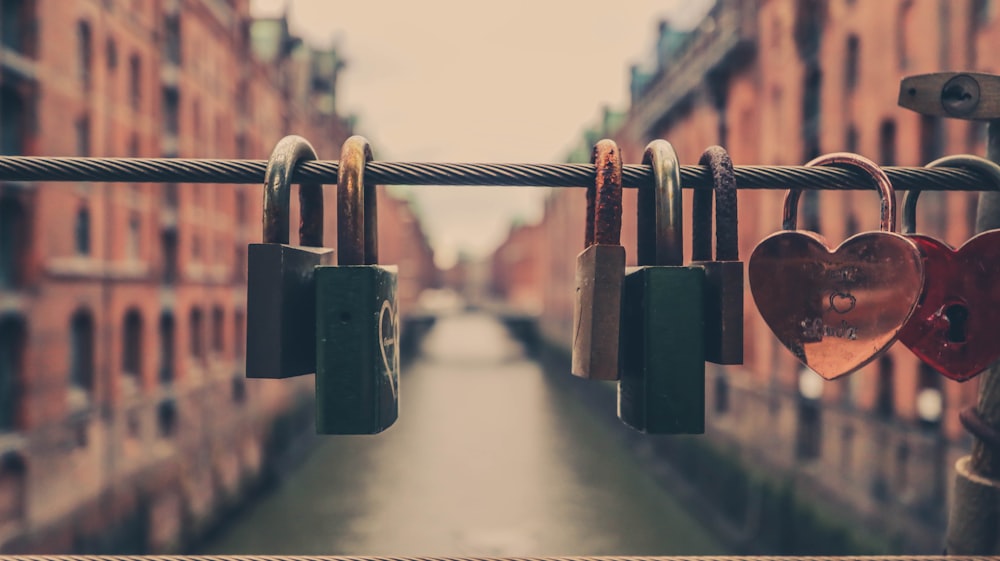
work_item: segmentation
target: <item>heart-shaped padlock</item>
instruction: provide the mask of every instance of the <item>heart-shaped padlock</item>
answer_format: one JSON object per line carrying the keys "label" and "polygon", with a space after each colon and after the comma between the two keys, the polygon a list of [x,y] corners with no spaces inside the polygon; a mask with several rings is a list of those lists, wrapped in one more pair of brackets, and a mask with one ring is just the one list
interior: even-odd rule
{"label": "heart-shaped padlock", "polygon": [[[1000,318],[1000,230],[991,230],[977,234],[956,250],[946,243],[929,236],[915,233],[916,202],[921,191],[911,190],[904,199],[903,234],[913,239],[922,252],[926,277],[923,294],[914,313],[899,334],[899,340],[923,361],[948,378],[965,382],[984,370],[1000,356],[1000,348],[992,334]],[[966,167],[983,173],[996,184],[1000,184],[1000,165],[971,154],[940,158],[925,167]]]}
{"label": "heart-shaped padlock", "polygon": [[895,232],[894,191],[886,174],[870,160],[851,153],[833,153],[812,160],[806,165],[848,164],[862,169],[873,178],[881,199],[880,231],[855,234],[832,251],[822,236],[813,232],[796,230],[799,190],[789,190],[784,199],[783,231],[772,234],[758,244],[750,257],[748,271],[751,292],[762,317],[781,342],[802,362],[826,379],[833,379],[861,368],[889,347],[913,312],[923,287],[924,273],[920,253],[914,241]]}

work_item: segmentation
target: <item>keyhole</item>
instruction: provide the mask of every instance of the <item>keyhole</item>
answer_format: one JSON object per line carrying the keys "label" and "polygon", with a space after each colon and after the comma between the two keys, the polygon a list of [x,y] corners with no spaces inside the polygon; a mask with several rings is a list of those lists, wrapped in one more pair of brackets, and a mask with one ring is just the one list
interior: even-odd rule
{"label": "keyhole", "polygon": [[960,304],[953,304],[945,307],[944,314],[949,323],[947,334],[947,338],[949,342],[958,343],[964,343],[967,338],[967,323],[969,312],[967,306]]}

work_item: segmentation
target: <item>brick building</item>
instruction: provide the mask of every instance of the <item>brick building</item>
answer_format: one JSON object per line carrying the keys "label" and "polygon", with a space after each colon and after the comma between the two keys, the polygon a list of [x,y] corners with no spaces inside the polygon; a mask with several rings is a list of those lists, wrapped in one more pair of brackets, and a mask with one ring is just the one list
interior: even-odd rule
{"label": "brick building", "polygon": [[[653,68],[632,67],[631,104],[622,119],[611,113],[590,132],[572,159],[585,161],[593,142],[604,135],[618,140],[626,163],[639,163],[644,145],[657,137],[671,141],[684,164],[694,164],[708,145],[725,145],[735,164],[800,164],[824,152],[855,151],[883,165],[920,165],[945,154],[985,152],[984,127],[979,123],[924,117],[896,106],[900,78],[909,75],[948,70],[1000,72],[1000,61],[988,58],[1000,41],[1000,25],[995,2],[980,0],[892,0],[878,3],[849,0],[719,0],[695,30],[681,33],[662,23]],[[940,552],[955,459],[968,452],[969,442],[958,422],[958,410],[975,402],[978,382],[954,383],[931,371],[899,343],[873,364],[842,380],[820,383],[775,339],[758,314],[748,287],[745,296],[745,365],[727,368],[708,366],[707,440],[751,469],[784,480],[825,513],[842,514],[860,532],[885,545],[885,551]],[[520,248],[538,253],[539,280],[531,285],[544,303],[543,330],[549,339],[568,346],[572,313],[573,259],[582,247],[584,196],[580,190],[562,190],[548,198],[540,228],[541,247]],[[799,227],[820,231],[835,245],[854,233],[878,228],[878,202],[871,191],[807,193],[800,204]],[[923,193],[917,214],[919,230],[958,246],[974,233],[977,193]],[[740,191],[740,256],[746,261],[758,241],[780,227],[782,191]],[[623,238],[630,263],[634,263],[635,192],[625,191]],[[503,293],[524,292],[528,287],[504,286]],[[534,276],[507,274],[511,283]],[[690,191],[685,193],[686,216],[690,217]]]}
{"label": "brick building", "polygon": [[[171,551],[197,534],[265,472],[276,438],[274,423],[308,401],[312,379],[244,382],[247,244],[261,240],[261,189],[250,185],[34,183],[0,182],[0,552]],[[335,50],[315,50],[290,33],[285,18],[252,20],[248,0],[0,0],[0,155],[266,158],[277,139],[292,132],[310,139],[322,159],[336,159],[352,124],[336,111],[336,80],[343,63]],[[433,255],[409,206],[381,192],[383,254],[387,257],[410,256],[400,267],[409,300],[433,278]],[[335,186],[326,186],[326,245],[336,246]]]}

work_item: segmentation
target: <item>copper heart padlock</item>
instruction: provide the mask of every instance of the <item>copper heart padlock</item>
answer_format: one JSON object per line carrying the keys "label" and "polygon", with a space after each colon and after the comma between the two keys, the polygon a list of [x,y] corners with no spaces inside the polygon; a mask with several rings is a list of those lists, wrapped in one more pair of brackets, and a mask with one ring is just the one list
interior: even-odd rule
{"label": "copper heart padlock", "polygon": [[[921,191],[908,191],[904,201],[903,234],[913,239],[923,254],[926,276],[923,294],[914,313],[900,333],[899,340],[923,361],[948,378],[965,382],[984,370],[1000,356],[1000,348],[993,333],[1000,318],[1000,230],[989,230],[973,237],[956,250],[944,242],[915,232],[916,203]],[[966,167],[981,172],[996,184],[1000,184],[1000,165],[971,154],[940,158],[925,167]]]}
{"label": "copper heart padlock", "polygon": [[797,230],[797,205],[801,190],[791,190],[786,193],[783,214],[783,231],[772,234],[758,244],[750,257],[748,271],[751,292],[762,317],[777,337],[799,360],[826,379],[834,379],[859,369],[888,348],[896,339],[900,330],[913,313],[924,283],[924,271],[920,252],[914,241],[895,232],[895,204],[893,188],[886,174],[870,160],[852,153],[832,153],[812,160],[807,165],[848,164],[862,169],[873,178],[881,199],[880,231],[855,234],[832,251],[822,236],[814,232]]}

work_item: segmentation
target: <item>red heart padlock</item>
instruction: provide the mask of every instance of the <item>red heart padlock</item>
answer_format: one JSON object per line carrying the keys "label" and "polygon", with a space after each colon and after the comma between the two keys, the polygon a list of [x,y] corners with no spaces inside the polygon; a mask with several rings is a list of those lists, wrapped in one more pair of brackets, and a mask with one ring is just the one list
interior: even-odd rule
{"label": "red heart padlock", "polygon": [[748,271],[751,292],[762,317],[781,342],[802,362],[826,379],[833,379],[861,368],[889,347],[914,310],[924,282],[924,271],[920,253],[914,241],[895,232],[895,213],[893,189],[887,176],[876,164],[858,155],[847,153],[833,153],[813,160],[806,165],[849,164],[864,170],[874,179],[881,199],[881,231],[861,233],[851,237],[834,250],[829,249],[826,240],[817,233],[796,230],[798,190],[789,190],[784,201],[783,231],[772,234],[759,243],[750,257]]}
{"label": "red heart padlock", "polygon": [[[916,202],[921,191],[908,191],[904,202],[903,233],[915,241],[922,252],[926,277],[923,294],[914,313],[899,334],[899,340],[923,361],[948,378],[961,382],[973,378],[1000,357],[1000,348],[992,334],[1000,318],[1000,230],[990,230],[976,235],[956,250],[944,242],[915,232]],[[982,172],[996,184],[1000,184],[1000,165],[976,156],[960,155],[942,158],[931,163],[926,167],[966,167]]]}

